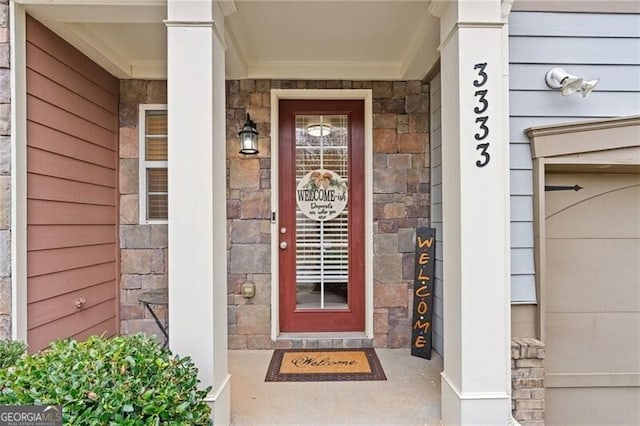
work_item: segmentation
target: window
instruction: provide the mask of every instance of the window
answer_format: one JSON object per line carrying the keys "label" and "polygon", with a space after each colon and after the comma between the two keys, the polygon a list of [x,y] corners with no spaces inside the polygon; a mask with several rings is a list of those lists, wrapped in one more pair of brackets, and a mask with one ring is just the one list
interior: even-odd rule
{"label": "window", "polygon": [[168,146],[167,130],[168,126],[166,105],[149,105],[140,105],[139,118],[139,143],[140,173],[139,177],[140,187],[140,223],[166,223],[168,216],[168,178],[167,174],[168,160],[167,150]]}

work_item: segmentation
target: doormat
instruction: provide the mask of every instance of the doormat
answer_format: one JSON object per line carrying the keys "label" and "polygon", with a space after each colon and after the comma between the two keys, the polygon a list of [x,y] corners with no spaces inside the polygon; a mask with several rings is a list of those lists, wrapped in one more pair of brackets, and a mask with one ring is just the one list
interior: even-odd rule
{"label": "doormat", "polygon": [[358,349],[275,349],[264,381],[268,382],[339,381],[387,380],[375,351],[371,348]]}

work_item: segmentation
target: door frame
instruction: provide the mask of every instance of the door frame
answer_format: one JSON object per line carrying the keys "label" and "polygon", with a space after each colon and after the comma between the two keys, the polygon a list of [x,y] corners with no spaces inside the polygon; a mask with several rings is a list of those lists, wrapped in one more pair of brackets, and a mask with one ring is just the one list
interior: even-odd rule
{"label": "door frame", "polygon": [[[365,196],[364,205],[365,227],[365,260],[364,287],[365,321],[364,338],[373,338],[373,188],[372,184],[373,164],[373,136],[372,89],[271,89],[271,145],[270,149],[271,157],[271,312],[271,340],[277,340],[280,335],[279,318],[280,297],[279,290],[279,266],[278,259],[279,253],[278,213],[278,202],[279,198],[278,187],[279,165],[278,153],[279,119],[279,100],[284,99],[307,100],[362,100],[364,104],[364,152]],[[310,333],[319,337],[326,334],[336,335],[336,333]],[[310,334],[304,333],[305,337]]]}
{"label": "door frame", "polygon": [[536,289],[538,305],[536,323],[538,337],[543,343],[546,339],[545,313],[546,309],[546,246],[545,195],[546,173],[550,171],[572,171],[579,170],[583,172],[616,172],[640,173],[640,145],[637,136],[640,131],[640,115],[626,117],[549,125],[529,128],[524,131],[530,139],[533,164],[534,239],[535,243],[534,253],[536,276]]}

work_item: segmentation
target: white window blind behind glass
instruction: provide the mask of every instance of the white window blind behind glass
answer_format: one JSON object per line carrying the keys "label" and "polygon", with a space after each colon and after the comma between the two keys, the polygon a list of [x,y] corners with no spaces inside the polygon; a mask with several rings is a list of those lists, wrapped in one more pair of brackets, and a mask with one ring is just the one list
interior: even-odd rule
{"label": "white window blind behind glass", "polygon": [[[336,296],[341,295],[342,299],[337,304],[346,307],[346,299],[348,280],[348,202],[347,207],[336,218],[322,222],[309,219],[296,207],[296,273],[298,293],[312,286],[319,295],[315,303],[302,307],[321,308],[336,308]],[[348,116],[296,116],[296,184],[309,172],[319,169],[328,169],[338,174],[348,184]],[[322,129],[322,136],[311,136],[308,131],[309,127],[316,125]]]}

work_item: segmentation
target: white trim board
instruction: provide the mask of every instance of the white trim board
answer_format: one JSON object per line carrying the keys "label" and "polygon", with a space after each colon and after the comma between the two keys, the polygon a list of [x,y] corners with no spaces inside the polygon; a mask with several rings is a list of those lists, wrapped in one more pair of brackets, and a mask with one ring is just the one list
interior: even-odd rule
{"label": "white trim board", "polygon": [[10,2],[10,28],[11,32],[10,55],[11,67],[10,71],[11,91],[11,242],[11,267],[12,301],[11,316],[12,338],[26,342],[27,338],[27,186],[27,141],[26,128],[27,124],[26,107],[26,15],[23,7],[14,2]]}

